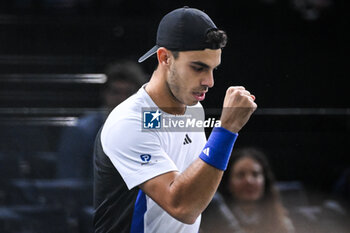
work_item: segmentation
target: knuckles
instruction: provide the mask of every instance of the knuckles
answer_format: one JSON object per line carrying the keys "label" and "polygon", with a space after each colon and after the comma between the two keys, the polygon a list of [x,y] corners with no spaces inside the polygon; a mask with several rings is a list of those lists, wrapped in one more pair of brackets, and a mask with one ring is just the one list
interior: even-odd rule
{"label": "knuckles", "polygon": [[226,104],[223,104],[227,107],[243,107],[252,109],[252,111],[256,111],[257,105],[254,101],[250,92],[246,90],[243,86],[232,86],[227,89],[226,94],[225,100]]}
{"label": "knuckles", "polygon": [[226,93],[228,94],[233,92],[237,90],[244,90],[246,89],[242,86],[231,86],[227,89]]}

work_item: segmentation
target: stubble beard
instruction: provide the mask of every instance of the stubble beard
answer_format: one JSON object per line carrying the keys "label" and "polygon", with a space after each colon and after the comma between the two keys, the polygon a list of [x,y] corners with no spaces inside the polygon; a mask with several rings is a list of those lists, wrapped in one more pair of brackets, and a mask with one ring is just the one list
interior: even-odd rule
{"label": "stubble beard", "polygon": [[179,93],[180,91],[179,85],[178,85],[177,81],[179,80],[179,76],[175,67],[173,66],[175,65],[171,65],[170,70],[169,77],[167,80],[166,84],[169,92],[172,98],[177,102],[183,104],[187,105],[184,103],[176,97],[175,93]]}

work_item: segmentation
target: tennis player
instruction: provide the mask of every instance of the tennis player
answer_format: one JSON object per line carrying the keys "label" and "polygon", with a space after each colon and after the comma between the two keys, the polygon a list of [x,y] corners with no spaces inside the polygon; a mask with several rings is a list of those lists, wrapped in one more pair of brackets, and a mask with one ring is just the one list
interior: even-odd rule
{"label": "tennis player", "polygon": [[[193,108],[202,109],[200,102],[204,100],[206,93],[214,84],[213,71],[220,65],[222,49],[226,44],[227,37],[225,32],[218,29],[208,15],[197,9],[185,7],[172,11],[163,17],[158,27],[156,45],[138,60],[142,62],[153,55],[157,56],[158,64],[149,82],[142,86],[138,92],[116,107],[110,114],[96,139],[94,161],[94,222],[95,232],[102,233],[112,232],[149,233],[198,233],[202,212],[208,205],[217,189],[225,170],[238,133],[248,120],[256,108],[255,97],[243,87],[228,87],[223,103],[220,127],[215,127],[207,141],[204,130],[195,130],[183,131],[159,130],[161,114],[167,114],[174,117],[184,115]],[[145,125],[145,112],[141,109],[150,107],[159,109],[146,114],[153,114],[148,118],[149,124]]]}

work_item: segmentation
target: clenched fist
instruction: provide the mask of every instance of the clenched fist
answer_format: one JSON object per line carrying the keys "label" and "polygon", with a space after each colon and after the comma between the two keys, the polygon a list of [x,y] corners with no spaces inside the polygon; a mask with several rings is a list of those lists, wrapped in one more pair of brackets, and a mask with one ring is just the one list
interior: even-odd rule
{"label": "clenched fist", "polygon": [[253,95],[242,86],[232,86],[227,89],[223,105],[223,108],[221,118],[221,126],[231,131],[231,132],[238,133],[241,129],[247,122],[252,114],[256,109],[258,105],[254,102],[255,96]]}

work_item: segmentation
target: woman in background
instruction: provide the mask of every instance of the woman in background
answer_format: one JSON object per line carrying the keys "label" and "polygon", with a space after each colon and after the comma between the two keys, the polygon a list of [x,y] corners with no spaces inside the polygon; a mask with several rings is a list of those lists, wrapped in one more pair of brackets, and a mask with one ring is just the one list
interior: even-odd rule
{"label": "woman in background", "polygon": [[278,192],[274,186],[274,178],[272,172],[265,156],[261,151],[253,148],[245,148],[233,152],[228,169],[223,178],[221,186],[221,192],[227,205],[237,220],[240,228],[243,232],[250,233],[294,233],[294,228],[284,209],[280,200]]}

